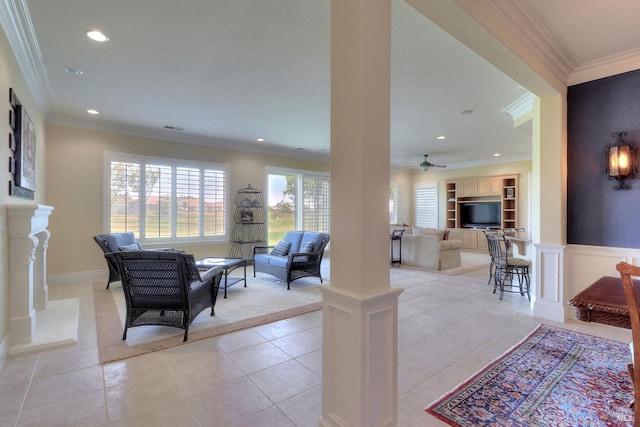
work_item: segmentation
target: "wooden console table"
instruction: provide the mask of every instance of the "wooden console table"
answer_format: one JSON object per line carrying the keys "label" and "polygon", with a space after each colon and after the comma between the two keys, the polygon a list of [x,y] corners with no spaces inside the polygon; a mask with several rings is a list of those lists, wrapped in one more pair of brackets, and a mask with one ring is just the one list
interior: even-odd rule
{"label": "wooden console table", "polygon": [[528,232],[521,231],[519,232],[506,232],[505,230],[504,235],[507,240],[511,242],[518,247],[518,253],[522,255],[526,255],[526,246],[532,242]]}
{"label": "wooden console table", "polygon": [[[621,278],[617,277],[606,276],[599,279],[567,302],[575,308],[575,315],[577,319],[582,321],[599,323],[608,325],[631,329],[628,306],[627,305]],[[640,280],[633,280],[635,291],[640,293]]]}

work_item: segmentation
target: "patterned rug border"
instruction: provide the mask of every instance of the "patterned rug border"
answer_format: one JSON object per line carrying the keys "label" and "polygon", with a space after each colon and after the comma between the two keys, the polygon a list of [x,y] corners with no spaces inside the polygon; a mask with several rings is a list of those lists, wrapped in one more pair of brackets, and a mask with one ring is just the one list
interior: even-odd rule
{"label": "patterned rug border", "polygon": [[462,425],[452,420],[446,416],[437,412],[433,409],[442,402],[458,393],[462,389],[474,382],[491,370],[497,365],[510,357],[513,353],[517,351],[537,334],[541,329],[546,328],[565,331],[571,333],[579,334],[598,339],[624,345],[624,344],[614,340],[586,333],[545,324],[541,323],[529,334],[492,361],[462,382],[427,405],[424,410],[439,420],[453,427],[468,427],[468,425]]}
{"label": "patterned rug border", "polygon": [[188,341],[183,343],[183,330],[176,329],[176,335],[147,343],[130,346],[126,345],[122,339],[123,328],[113,296],[105,288],[104,283],[95,282],[93,286],[94,307],[96,322],[97,338],[100,364],[104,364],[193,342],[200,340],[265,324],[316,311],[322,309],[322,302],[312,303],[276,312],[245,319],[238,321],[198,330],[190,330]]}

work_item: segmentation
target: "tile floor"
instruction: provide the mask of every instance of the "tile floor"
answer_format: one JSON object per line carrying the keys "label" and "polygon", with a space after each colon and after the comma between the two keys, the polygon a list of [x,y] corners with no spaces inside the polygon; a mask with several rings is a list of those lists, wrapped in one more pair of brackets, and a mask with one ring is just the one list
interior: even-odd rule
{"label": "tile floor", "polygon": [[[50,286],[50,299],[80,297],[81,318],[78,345],[26,355],[10,356],[0,373],[0,426],[242,426],[317,426],[321,412],[321,311],[105,365],[98,364],[91,285]],[[399,299],[398,422],[400,426],[436,426],[444,424],[427,414],[424,407],[486,365],[522,339],[540,323],[532,314],[530,304],[520,294],[507,294],[500,302],[487,283],[487,270],[483,269],[457,276],[449,276],[396,267],[391,269],[392,285],[405,288]],[[571,322],[566,327],[622,341],[630,341],[630,331],[599,325]]]}

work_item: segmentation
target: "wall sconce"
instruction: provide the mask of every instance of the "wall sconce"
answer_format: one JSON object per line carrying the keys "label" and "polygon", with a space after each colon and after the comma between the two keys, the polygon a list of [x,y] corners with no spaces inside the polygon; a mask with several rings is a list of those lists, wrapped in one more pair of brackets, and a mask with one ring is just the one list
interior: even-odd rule
{"label": "wall sconce", "polygon": [[608,145],[605,154],[605,172],[610,180],[614,179],[618,181],[618,185],[613,187],[615,190],[630,189],[624,183],[627,178],[632,179],[636,176],[635,149],[632,144],[624,141],[623,138],[628,132],[612,133],[613,137],[617,138],[616,142]]}

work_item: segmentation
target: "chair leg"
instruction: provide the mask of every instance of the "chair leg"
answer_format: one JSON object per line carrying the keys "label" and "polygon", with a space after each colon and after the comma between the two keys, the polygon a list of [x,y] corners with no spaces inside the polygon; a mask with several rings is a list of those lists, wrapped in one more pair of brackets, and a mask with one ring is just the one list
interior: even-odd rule
{"label": "chair leg", "polygon": [[489,268],[489,275],[488,284],[491,284],[491,281],[495,274],[495,265],[493,261],[491,261]]}
{"label": "chair leg", "polygon": [[183,342],[186,342],[188,337],[188,324],[185,328],[184,339],[183,337]]}
{"label": "chair leg", "polygon": [[126,340],[127,332],[127,327],[125,324],[123,335],[122,340]]}

